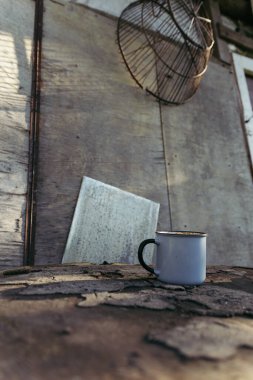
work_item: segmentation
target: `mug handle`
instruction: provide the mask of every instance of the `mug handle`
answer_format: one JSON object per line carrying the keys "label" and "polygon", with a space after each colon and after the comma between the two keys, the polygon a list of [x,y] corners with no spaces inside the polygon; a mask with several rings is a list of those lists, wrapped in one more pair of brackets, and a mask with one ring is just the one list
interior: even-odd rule
{"label": "mug handle", "polygon": [[151,244],[151,243],[154,244],[159,245],[159,243],[154,240],[156,239],[145,239],[140,245],[138,249],[138,258],[140,263],[144,268],[145,269],[153,274],[155,274],[155,270],[151,267],[147,265],[144,261],[143,256],[143,251],[146,245]]}

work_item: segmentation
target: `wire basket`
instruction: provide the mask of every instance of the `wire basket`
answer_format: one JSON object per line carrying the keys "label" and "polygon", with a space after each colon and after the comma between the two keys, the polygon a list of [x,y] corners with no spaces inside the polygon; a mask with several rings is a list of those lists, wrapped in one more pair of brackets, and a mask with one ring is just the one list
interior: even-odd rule
{"label": "wire basket", "polygon": [[202,9],[202,3],[197,0],[139,0],[131,4],[123,10],[118,21],[117,34],[119,47],[125,63],[130,73],[139,86],[157,98],[167,103],[180,104],[191,98],[198,88],[201,80],[206,71],[213,43],[213,34],[210,20],[199,14]]}

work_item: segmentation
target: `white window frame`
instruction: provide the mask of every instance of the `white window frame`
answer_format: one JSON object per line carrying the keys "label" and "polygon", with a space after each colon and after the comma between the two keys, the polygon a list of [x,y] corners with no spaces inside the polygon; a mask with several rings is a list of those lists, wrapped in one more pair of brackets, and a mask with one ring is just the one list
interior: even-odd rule
{"label": "white window frame", "polygon": [[239,88],[243,109],[243,113],[245,129],[248,145],[251,162],[253,168],[253,106],[250,98],[249,91],[246,79],[246,74],[253,76],[253,59],[240,55],[236,53],[232,53],[234,66],[235,71]]}

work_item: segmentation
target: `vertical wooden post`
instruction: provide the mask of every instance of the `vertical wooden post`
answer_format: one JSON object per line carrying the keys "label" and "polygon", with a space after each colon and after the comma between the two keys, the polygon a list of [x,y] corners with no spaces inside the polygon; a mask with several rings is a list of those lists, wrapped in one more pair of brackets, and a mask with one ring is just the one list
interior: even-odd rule
{"label": "vertical wooden post", "polygon": [[232,60],[231,54],[228,48],[226,41],[222,40],[219,35],[218,25],[223,23],[221,21],[220,9],[219,4],[217,0],[207,0],[208,8],[212,22],[215,43],[214,46],[214,55],[223,62],[229,64],[231,64]]}

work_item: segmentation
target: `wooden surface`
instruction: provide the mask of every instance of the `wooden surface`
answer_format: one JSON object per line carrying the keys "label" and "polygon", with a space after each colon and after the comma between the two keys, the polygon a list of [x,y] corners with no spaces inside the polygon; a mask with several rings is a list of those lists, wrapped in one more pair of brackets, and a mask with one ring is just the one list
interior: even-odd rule
{"label": "wooden surface", "polygon": [[40,136],[37,220],[35,259],[36,264],[61,262],[83,175],[161,203],[158,229],[200,230],[209,233],[207,243],[209,264],[221,264],[252,265],[252,227],[253,223],[252,178],[249,163],[247,147],[240,117],[239,96],[231,69],[214,60],[210,64],[197,93],[188,103],[178,107],[160,105],[137,86],[125,68],[116,43],[116,21],[84,7],[71,4],[65,6],[53,1],[45,0],[42,69],[41,127]]}
{"label": "wooden surface", "polygon": [[23,265],[23,256],[26,200],[27,184],[29,124],[30,108],[31,72],[31,57],[34,17],[34,2],[30,0],[19,1],[11,0],[0,0],[0,23],[1,27],[0,34],[0,107],[0,212],[1,219],[0,224],[0,267]]}
{"label": "wooden surface", "polygon": [[61,262],[82,179],[84,175],[146,198],[161,204],[160,227],[169,228],[169,216],[163,145],[158,104],[135,86],[123,63],[116,42],[116,20],[100,15],[82,6],[70,5],[65,7],[50,1],[46,0],[43,29],[42,84],[38,192],[35,257],[35,264]]}
{"label": "wooden surface", "polygon": [[231,56],[231,52],[230,52],[228,47],[227,42],[222,39],[219,34],[218,24],[221,24],[221,17],[219,1],[217,0],[207,0],[208,9],[210,16],[209,16],[212,22],[212,25],[215,43],[214,46],[214,54],[218,59],[227,64],[231,64],[232,59]]}
{"label": "wooden surface", "polygon": [[[241,123],[238,93],[234,83],[233,73],[215,62],[210,62],[206,76],[203,80],[197,93],[183,108],[176,108],[172,109],[162,105],[162,119],[164,128],[165,144],[167,150],[166,165],[168,173],[171,210],[172,228],[176,230],[184,229],[208,232],[207,245],[207,258],[209,264],[228,264],[252,266],[253,257],[253,236],[251,232],[253,224],[253,208],[252,179],[249,160],[247,155],[243,127]],[[220,100],[224,98],[224,104]]]}
{"label": "wooden surface", "polygon": [[253,49],[253,42],[252,38],[248,37],[243,33],[239,32],[236,32],[225,26],[219,23],[218,25],[218,29],[220,37],[224,39],[230,43],[234,44],[246,50],[248,50],[252,51]]}
{"label": "wooden surface", "polygon": [[208,267],[206,281],[203,285],[195,287],[172,286],[161,282],[137,265],[100,265],[81,264],[75,265],[24,267],[4,271],[0,273],[0,292],[1,348],[0,377],[15,380],[31,378],[38,380],[65,379],[139,380],[163,379],[178,380],[202,380],[204,375],[205,380],[252,379],[253,367],[252,361],[253,345],[253,269],[238,267]]}
{"label": "wooden surface", "polygon": [[[65,245],[83,175],[87,175],[121,188],[161,203],[159,228],[170,228],[173,218],[173,226],[182,229],[192,229],[197,225],[209,232],[208,247],[210,262],[229,263],[252,265],[251,247],[252,205],[252,179],[248,168],[246,144],[242,135],[234,80],[226,69],[214,62],[207,71],[208,77],[203,79],[198,97],[185,106],[164,108],[162,121],[158,104],[135,85],[121,61],[116,42],[116,21],[80,6],[69,4],[65,1],[45,0],[43,43],[42,94],[39,182],[38,187],[38,211],[36,245],[36,262],[60,262]],[[0,162],[0,200],[1,212],[0,235],[0,267],[20,265],[23,260],[24,221],[27,174],[29,109],[31,70],[30,62],[34,17],[34,1],[1,0],[1,53]],[[193,135],[184,129],[189,120]],[[168,190],[173,208],[173,216],[170,212]]]}

